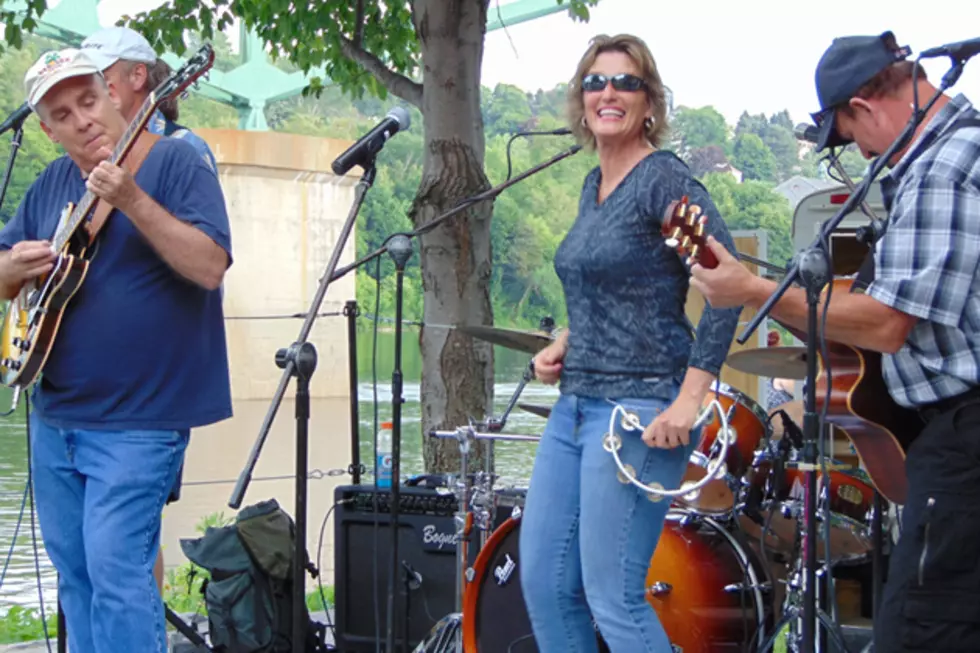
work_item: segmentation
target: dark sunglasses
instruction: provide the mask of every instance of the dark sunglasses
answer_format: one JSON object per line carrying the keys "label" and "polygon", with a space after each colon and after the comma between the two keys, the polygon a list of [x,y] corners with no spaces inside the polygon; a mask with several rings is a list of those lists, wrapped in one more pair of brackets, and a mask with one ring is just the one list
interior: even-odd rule
{"label": "dark sunglasses", "polygon": [[622,73],[616,75],[611,78],[601,74],[589,74],[583,77],[581,87],[583,91],[591,92],[595,92],[604,90],[610,81],[616,91],[633,92],[638,91],[646,87],[644,80],[631,74]]}

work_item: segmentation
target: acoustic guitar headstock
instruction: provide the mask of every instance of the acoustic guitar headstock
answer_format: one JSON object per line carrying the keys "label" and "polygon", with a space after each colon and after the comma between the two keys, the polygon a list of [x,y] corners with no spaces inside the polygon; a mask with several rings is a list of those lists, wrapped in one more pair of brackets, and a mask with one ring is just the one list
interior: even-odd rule
{"label": "acoustic guitar headstock", "polygon": [[717,259],[706,243],[707,235],[706,224],[707,218],[698,204],[690,204],[688,196],[684,196],[678,201],[673,201],[668,206],[664,217],[662,231],[667,245],[676,250],[678,254],[684,258],[688,266],[698,263],[704,267],[710,269],[716,267],[718,263]]}

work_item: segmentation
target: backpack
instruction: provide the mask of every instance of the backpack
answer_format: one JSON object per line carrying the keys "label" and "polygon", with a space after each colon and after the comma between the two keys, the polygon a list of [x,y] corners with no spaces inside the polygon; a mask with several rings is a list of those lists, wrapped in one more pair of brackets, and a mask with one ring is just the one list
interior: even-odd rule
{"label": "backpack", "polygon": [[[202,588],[208,612],[209,634],[213,650],[225,653],[290,653],[292,649],[292,564],[294,548],[294,530],[292,521],[274,499],[242,509],[234,525],[217,528],[208,528],[202,538],[180,540],[181,548],[190,561],[208,571],[211,575]],[[310,620],[305,603],[303,621],[307,626],[305,651],[312,653],[326,651],[324,640],[325,627]]]}

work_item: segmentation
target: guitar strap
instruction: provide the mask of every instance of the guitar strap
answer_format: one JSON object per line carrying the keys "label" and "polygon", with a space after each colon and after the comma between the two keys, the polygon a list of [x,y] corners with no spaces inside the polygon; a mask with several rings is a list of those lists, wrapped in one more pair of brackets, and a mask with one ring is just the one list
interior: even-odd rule
{"label": "guitar strap", "polygon": [[[161,137],[143,131],[136,140],[122,163],[121,167],[135,177],[136,173],[142,165],[152,148]],[[93,243],[98,233],[104,225],[109,215],[113,211],[114,207],[104,200],[100,199],[83,226],[89,238],[89,244]]]}

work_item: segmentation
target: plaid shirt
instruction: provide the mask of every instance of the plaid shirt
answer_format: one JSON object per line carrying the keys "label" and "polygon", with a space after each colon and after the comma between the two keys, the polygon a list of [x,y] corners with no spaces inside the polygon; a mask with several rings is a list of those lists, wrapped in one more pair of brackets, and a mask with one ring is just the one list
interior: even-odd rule
{"label": "plaid shirt", "polygon": [[980,115],[963,95],[956,96],[930,122],[899,163],[881,181],[884,202],[889,212],[887,232],[877,245],[875,255],[875,278],[866,293],[887,305],[920,319],[897,354],[883,356],[883,373],[891,394],[896,402],[911,409],[961,394],[980,383],[980,196]]}

